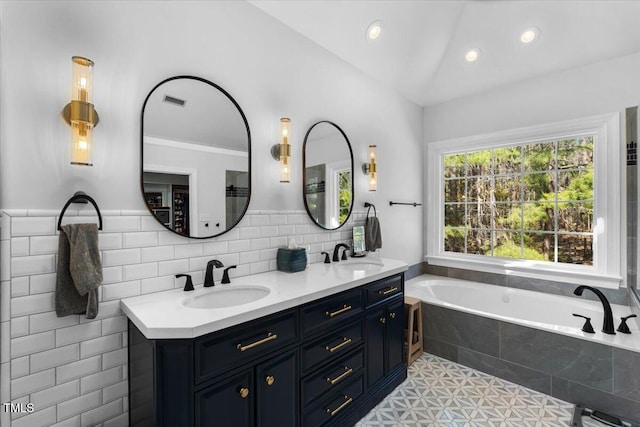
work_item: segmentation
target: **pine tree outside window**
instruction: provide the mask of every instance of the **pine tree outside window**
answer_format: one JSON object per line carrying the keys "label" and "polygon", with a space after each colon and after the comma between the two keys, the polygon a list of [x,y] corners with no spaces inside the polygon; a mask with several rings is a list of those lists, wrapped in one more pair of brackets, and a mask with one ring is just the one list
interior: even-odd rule
{"label": "pine tree outside window", "polygon": [[616,114],[427,144],[427,160],[428,168],[427,197],[432,200],[427,209],[427,261],[431,264],[542,278],[573,283],[588,283],[617,288],[621,280],[621,214],[623,201],[621,184],[622,162],[619,131],[619,115]]}

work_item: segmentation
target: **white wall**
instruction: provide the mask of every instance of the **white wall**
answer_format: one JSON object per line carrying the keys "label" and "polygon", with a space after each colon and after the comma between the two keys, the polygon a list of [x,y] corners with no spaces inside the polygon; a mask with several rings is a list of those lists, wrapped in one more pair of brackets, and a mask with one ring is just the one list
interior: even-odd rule
{"label": "white wall", "polygon": [[[319,261],[319,253],[348,238],[353,221],[363,222],[362,204],[367,201],[377,204],[383,232],[382,255],[416,263],[422,259],[422,209],[387,206],[389,200],[421,201],[422,109],[371,79],[246,2],[162,1],[155,2],[1,1],[0,12],[0,206],[4,212],[0,240],[0,402],[39,402],[31,415],[0,413],[1,426],[97,425],[120,426],[127,420],[126,322],[119,308],[119,298],[180,286],[172,276],[180,271],[194,273],[194,284],[202,283],[202,270],[207,260],[215,257],[240,267],[231,274],[251,274],[275,269],[276,250],[291,238],[310,246],[313,261]],[[221,85],[240,104],[249,122],[252,139],[252,184],[251,211],[237,228],[218,238],[197,242],[166,231],[155,222],[146,209],[140,190],[140,119],[142,103],[155,84],[167,77],[185,74],[200,76]],[[104,213],[105,227],[99,238],[106,280],[101,288],[101,315],[91,322],[81,316],[55,317],[53,299],[55,285],[56,217],[66,200],[79,189],[93,196]],[[318,120],[334,120],[349,136],[355,155],[355,209],[361,211],[336,233],[315,227],[302,210],[302,140],[307,129]],[[75,54],[95,60],[94,101],[101,120],[94,134],[94,168],[75,167],[68,164],[70,131],[58,113],[69,100],[70,58]],[[280,116],[292,117],[293,173],[291,185],[278,183],[278,165],[268,152],[277,139]],[[358,165],[366,160],[367,144],[378,144],[379,184],[377,193],[369,193]],[[69,212],[68,221],[85,221],[92,209]]]}
{"label": "white wall", "polygon": [[591,65],[533,79],[499,88],[495,90],[430,107],[424,108],[423,119],[424,139],[426,143],[460,137],[480,134],[613,112],[621,112],[627,107],[637,105],[640,101],[640,78],[637,73],[640,68],[640,53],[631,55]]}
{"label": "white wall", "polygon": [[[252,174],[254,189],[249,209],[302,209],[301,180],[302,141],[306,131],[316,120],[334,120],[347,134],[353,146],[356,165],[365,161],[367,144],[379,145],[379,192],[368,193],[364,174],[356,174],[355,207],[367,201],[377,204],[383,217],[384,255],[398,257],[413,263],[421,260],[420,209],[384,208],[388,200],[399,199],[412,201],[421,199],[421,108],[397,95],[246,2],[111,2],[45,1],[41,2],[2,2],[0,85],[2,89],[1,109],[3,150],[0,179],[3,183],[0,205],[4,208],[58,209],[79,188],[92,195],[103,209],[144,209],[139,187],[140,117],[143,100],[156,83],[172,75],[189,74],[206,78],[224,87],[239,103],[249,122],[252,139]],[[69,99],[70,56],[83,55],[94,60],[94,102],[102,120],[95,130],[94,168],[74,167],[68,164],[69,129],[59,117],[59,112]],[[277,141],[279,117],[292,117],[293,169],[291,185],[278,183],[278,164],[269,156],[269,148]]]}

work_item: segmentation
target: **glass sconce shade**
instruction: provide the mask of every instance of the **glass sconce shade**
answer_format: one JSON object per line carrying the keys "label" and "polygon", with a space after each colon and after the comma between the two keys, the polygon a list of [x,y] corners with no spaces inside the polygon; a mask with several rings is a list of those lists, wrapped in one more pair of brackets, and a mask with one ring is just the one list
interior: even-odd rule
{"label": "glass sconce shade", "polygon": [[368,183],[369,191],[377,191],[377,145],[369,145],[368,150],[368,163],[363,164],[362,169],[364,173],[368,175]]}
{"label": "glass sconce shade", "polygon": [[72,71],[71,102],[65,106],[62,112],[63,119],[70,125],[72,130],[71,153],[71,164],[80,165],[92,166],[92,144],[91,135],[93,127],[97,125],[99,118],[92,103],[93,61],[75,55],[72,59]]}
{"label": "glass sconce shade", "polygon": [[291,167],[290,163],[291,147],[289,143],[290,131],[290,124],[291,120],[288,118],[280,118],[280,139],[281,137],[279,148],[280,172],[280,183],[289,183],[291,176]]}

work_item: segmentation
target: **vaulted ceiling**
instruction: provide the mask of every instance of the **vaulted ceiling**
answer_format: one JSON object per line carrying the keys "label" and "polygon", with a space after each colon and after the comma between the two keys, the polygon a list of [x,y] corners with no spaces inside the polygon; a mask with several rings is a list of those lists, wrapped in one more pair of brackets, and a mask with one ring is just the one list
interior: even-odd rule
{"label": "vaulted ceiling", "polygon": [[[432,105],[467,96],[535,77],[640,52],[640,1],[629,0],[583,1],[511,1],[349,0],[345,1],[317,0],[290,1],[252,0],[252,4],[382,83],[394,88],[407,98],[422,106]],[[521,33],[529,27],[537,27],[540,35],[533,43],[526,45],[519,41]],[[365,37],[367,27],[378,19],[382,24],[382,33],[378,39],[370,40]],[[465,61],[465,53],[471,48],[479,49],[481,55],[472,63]]]}

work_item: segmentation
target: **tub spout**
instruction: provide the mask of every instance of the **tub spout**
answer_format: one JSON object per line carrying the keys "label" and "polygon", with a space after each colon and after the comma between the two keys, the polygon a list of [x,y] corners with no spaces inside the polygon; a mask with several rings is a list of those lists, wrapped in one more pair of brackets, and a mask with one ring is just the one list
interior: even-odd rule
{"label": "tub spout", "polygon": [[592,291],[600,300],[603,306],[604,312],[604,318],[602,332],[609,334],[615,334],[614,327],[614,323],[613,319],[612,310],[609,302],[603,293],[599,290],[595,288],[586,285],[582,285],[577,287],[574,291],[575,295],[581,296],[585,289]]}

